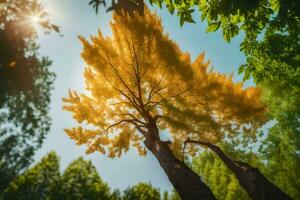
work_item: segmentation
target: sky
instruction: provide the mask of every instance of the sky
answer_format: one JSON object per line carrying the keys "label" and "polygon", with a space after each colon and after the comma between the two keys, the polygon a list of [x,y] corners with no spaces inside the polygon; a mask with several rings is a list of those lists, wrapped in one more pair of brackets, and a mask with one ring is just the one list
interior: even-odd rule
{"label": "sky", "polygon": [[[85,64],[80,56],[82,47],[78,39],[78,34],[86,37],[96,34],[99,30],[105,35],[111,35],[109,23],[111,13],[106,13],[102,8],[97,16],[93,9],[88,4],[89,0],[42,0],[47,11],[49,12],[51,21],[60,26],[62,36],[54,33],[47,35],[41,34],[38,42],[40,46],[40,55],[49,57],[53,62],[51,68],[56,74],[56,79],[54,83],[54,89],[51,96],[50,115],[52,119],[52,127],[40,150],[38,150],[35,156],[35,162],[37,162],[47,153],[54,150],[60,157],[61,167],[63,171],[71,161],[81,156],[92,161],[103,180],[109,184],[113,189],[119,189],[123,190],[140,182],[150,183],[162,191],[167,190],[171,191],[172,187],[165,174],[158,162],[150,152],[144,157],[140,157],[135,150],[130,150],[127,154],[123,154],[121,158],[116,158],[112,159],[98,153],[94,153],[90,155],[85,155],[85,146],[79,146],[65,134],[63,128],[71,128],[76,124],[72,117],[71,113],[62,110],[62,98],[67,96],[69,89],[75,90],[79,92],[84,92],[84,85],[83,72]],[[237,75],[237,70],[239,65],[245,62],[245,58],[238,48],[241,41],[240,37],[234,38],[230,43],[224,42],[221,32],[211,33],[205,33],[206,23],[199,20],[199,15],[195,14],[196,24],[186,24],[181,28],[179,24],[179,18],[175,15],[170,15],[164,7],[163,11],[156,7],[151,7],[151,10],[156,12],[161,17],[165,32],[168,33],[170,38],[177,42],[183,51],[190,52],[192,59],[204,51],[206,55],[206,59],[210,60],[216,71],[228,74],[234,74],[234,81],[239,81],[243,78]]]}

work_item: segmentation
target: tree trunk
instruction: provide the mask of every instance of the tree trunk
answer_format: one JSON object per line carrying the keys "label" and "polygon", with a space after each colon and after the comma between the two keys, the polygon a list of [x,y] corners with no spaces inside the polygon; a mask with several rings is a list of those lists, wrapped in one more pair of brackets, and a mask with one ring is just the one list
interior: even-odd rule
{"label": "tree trunk", "polygon": [[[148,136],[144,142],[147,148],[152,152],[159,162],[161,167],[163,168],[169,179],[172,184],[178,193],[182,200],[216,200],[211,190],[206,184],[202,182],[199,176],[188,167],[181,161],[174,156],[170,149],[168,145],[170,143],[162,141],[158,138]],[[152,127],[148,132],[154,132],[158,131],[156,127]],[[158,135],[156,134],[147,134],[150,135]]]}
{"label": "tree trunk", "polygon": [[247,192],[252,199],[257,200],[293,200],[289,196],[282,191],[265,177],[257,168],[252,167],[246,163],[232,160],[227,156],[225,154],[219,147],[213,144],[206,142],[199,141],[187,140],[188,143],[194,143],[206,146],[216,153],[218,156],[233,173],[234,173],[240,184]]}

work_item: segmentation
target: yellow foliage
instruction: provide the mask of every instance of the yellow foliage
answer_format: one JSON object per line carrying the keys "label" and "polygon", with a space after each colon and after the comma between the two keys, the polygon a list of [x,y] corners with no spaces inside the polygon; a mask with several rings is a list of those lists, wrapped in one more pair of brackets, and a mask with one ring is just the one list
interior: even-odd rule
{"label": "yellow foliage", "polygon": [[[132,146],[136,148],[142,156],[146,153],[145,148],[141,142],[149,135],[149,124],[151,120],[158,118],[157,124],[160,129],[168,129],[173,137],[173,151],[179,150],[183,141],[188,137],[213,142],[221,140],[225,134],[235,135],[242,130],[250,134],[255,132],[265,121],[265,107],[260,101],[260,91],[255,88],[242,89],[242,83],[233,83],[232,78],[209,70],[209,62],[204,61],[204,54],[200,54],[192,64],[189,53],[182,52],[177,44],[164,34],[160,19],[145,8],[145,14],[141,16],[135,14],[130,16],[126,14],[113,15],[111,25],[113,37],[104,37],[100,31],[97,36],[92,36],[89,40],[79,36],[79,38],[83,45],[82,57],[87,65],[84,73],[88,95],[80,94],[70,91],[68,97],[64,99],[64,109],[70,111],[79,124],[85,124],[86,129],[81,126],[71,129],[66,129],[67,134],[79,144],[86,144],[88,148],[87,152],[91,153],[95,151],[106,153],[111,157],[120,156]],[[90,125],[94,128],[86,128]]]}

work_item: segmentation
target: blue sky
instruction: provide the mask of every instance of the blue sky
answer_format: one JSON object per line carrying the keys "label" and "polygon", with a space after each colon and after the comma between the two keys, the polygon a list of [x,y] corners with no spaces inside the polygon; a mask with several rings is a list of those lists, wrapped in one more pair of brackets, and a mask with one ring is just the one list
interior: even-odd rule
{"label": "blue sky", "polygon": [[[85,150],[84,146],[77,146],[65,133],[62,129],[72,127],[75,123],[70,113],[62,111],[62,97],[67,96],[69,88],[79,91],[84,91],[84,87],[83,70],[85,65],[80,57],[82,48],[77,36],[80,35],[87,36],[96,34],[98,29],[106,35],[111,34],[109,25],[110,15],[101,9],[97,16],[88,4],[89,0],[43,0],[46,10],[50,13],[52,21],[61,27],[62,38],[57,34],[46,35],[41,35],[39,42],[41,47],[40,54],[47,56],[53,61],[52,69],[56,74],[55,87],[52,93],[50,115],[52,118],[52,127],[42,147],[36,154],[35,158],[36,162],[43,156],[54,149],[61,158],[61,166],[63,170],[71,161],[80,156],[84,157],[91,160],[98,170],[103,180],[107,182],[113,189],[118,188],[122,190],[139,182],[149,182],[162,190],[170,190],[172,187],[163,171],[156,160],[150,153],[145,157],[139,157],[136,151],[132,150],[120,158],[111,159],[99,153],[95,153],[91,155],[85,155]],[[199,15],[194,15],[198,24],[186,24],[180,29],[179,20],[176,15],[172,16],[164,9],[162,10],[152,7],[162,19],[165,30],[173,40],[177,42],[182,49],[191,53],[192,59],[202,52],[206,52],[206,58],[210,60],[216,71],[228,74],[234,73],[234,81],[240,81],[241,77],[237,76],[237,67],[246,60],[243,55],[239,50],[239,45],[242,38],[234,38],[229,45],[224,41],[220,32],[214,33],[205,33],[206,23],[200,22]]]}

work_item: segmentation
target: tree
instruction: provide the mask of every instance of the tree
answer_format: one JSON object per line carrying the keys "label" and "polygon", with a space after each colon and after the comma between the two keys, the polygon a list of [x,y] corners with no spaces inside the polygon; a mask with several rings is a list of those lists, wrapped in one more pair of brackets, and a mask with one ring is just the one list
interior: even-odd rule
{"label": "tree", "polygon": [[50,199],[54,193],[55,189],[60,182],[59,159],[56,153],[52,152],[44,156],[40,162],[30,169],[29,169],[24,173],[16,178],[15,180],[11,182],[9,186],[6,190],[3,199],[12,200],[10,199],[19,200],[33,200],[31,199],[39,200]]}
{"label": "tree", "polygon": [[23,200],[30,200],[34,199],[39,200],[49,199],[54,200],[67,199],[99,199],[103,200],[120,199],[116,193],[110,193],[110,189],[108,185],[102,181],[97,171],[90,161],[87,161],[80,157],[72,162],[67,168],[61,176],[60,173],[59,159],[55,152],[51,152],[42,158],[40,162],[33,167],[27,170],[22,174],[18,176],[15,180],[11,182],[9,186],[5,191],[3,198],[4,200],[8,199]]}
{"label": "tree", "polygon": [[63,199],[67,200],[80,199],[93,200],[97,199],[102,200],[110,200],[110,193],[108,185],[103,182],[100,177],[94,166],[92,165],[91,161],[86,161],[81,157],[72,162],[67,168],[64,172],[61,178],[61,183],[57,190],[57,194],[59,194],[55,199]]}
{"label": "tree", "polygon": [[[240,186],[237,179],[234,175],[220,159],[212,152],[205,150],[204,152],[200,153],[197,157],[193,158],[192,164],[192,168],[203,177],[204,182],[208,184],[214,193],[217,199],[232,200],[243,200],[250,199],[248,195],[244,189]],[[238,151],[234,150],[235,154]],[[242,156],[245,156],[244,152]]]}
{"label": "tree", "polygon": [[[247,59],[247,63],[240,66],[240,73],[244,72],[245,79],[249,79],[252,74],[255,81],[263,91],[264,101],[269,107],[269,116],[276,120],[276,124],[269,132],[265,144],[269,148],[263,148],[264,158],[270,160],[270,164],[266,168],[266,172],[269,178],[293,197],[298,195],[299,182],[293,179],[298,176],[299,161],[300,163],[298,152],[300,148],[299,129],[299,94],[299,49],[298,34],[300,30],[299,13],[299,1],[289,0],[281,0],[227,1],[223,0],[217,1],[213,0],[189,1],[175,1],[151,0],[149,1],[162,7],[164,3],[172,15],[176,11],[180,18],[181,26],[185,22],[194,22],[192,15],[197,7],[200,12],[201,20],[208,22],[207,32],[212,32],[221,29],[225,40],[228,41],[235,36],[242,32],[246,32],[240,49],[245,53]],[[282,176],[278,174],[279,172],[289,176]]]}
{"label": "tree", "polygon": [[159,189],[153,188],[151,184],[141,183],[138,184],[124,191],[123,200],[160,200],[161,198]]}
{"label": "tree", "polygon": [[[111,157],[120,156],[132,146],[136,147],[141,155],[145,154],[146,148],[154,154],[182,199],[215,199],[210,190],[193,171],[186,166],[177,156],[182,149],[182,145],[187,136],[212,142],[220,141],[225,135],[234,136],[241,129],[250,135],[265,122],[265,105],[259,101],[260,91],[254,88],[242,89],[242,84],[234,84],[231,78],[208,70],[209,64],[204,62],[204,55],[202,54],[191,64],[189,53],[183,53],[176,44],[163,34],[163,30],[160,22],[156,16],[145,10],[145,14],[141,16],[137,14],[133,16],[124,14],[113,15],[113,21],[111,25],[114,36],[104,38],[100,31],[97,37],[91,37],[92,43],[80,36],[83,46],[82,56],[88,66],[85,71],[85,76],[88,93],[79,95],[70,90],[68,98],[64,98],[64,109],[72,112],[75,120],[81,124],[89,124],[89,127],[80,125],[71,129],[66,129],[67,134],[79,144],[87,144],[87,154],[97,151],[107,153]],[[159,130],[168,128],[173,138],[173,145],[169,146],[171,142],[161,140],[159,136]],[[193,148],[189,148],[189,152],[193,152]]]}
{"label": "tree", "polygon": [[299,154],[300,146],[300,134],[299,130],[300,124],[299,117],[300,119],[300,107],[299,103],[300,95],[300,87],[294,87],[286,88],[285,84],[278,83],[269,83],[264,85],[264,93],[263,98],[269,105],[269,113],[275,120],[275,124],[270,128],[266,139],[261,146],[260,151],[262,155],[262,159],[267,160],[266,165],[262,168],[267,176],[282,189],[288,193],[293,199],[299,199],[300,193],[300,183],[298,179],[300,171],[299,172],[300,164]]}
{"label": "tree", "polygon": [[40,147],[45,135],[49,131],[50,121],[48,114],[50,98],[50,92],[54,78],[54,74],[48,70],[51,63],[48,58],[39,58],[37,53],[38,47],[35,42],[37,38],[37,34],[30,18],[35,14],[39,22],[45,32],[54,31],[59,31],[57,26],[53,25],[47,20],[47,16],[39,2],[36,0],[12,1],[8,0],[2,0],[0,3],[0,92],[0,119],[1,123],[0,130],[0,174],[1,178],[0,185],[0,194],[4,190],[9,183],[18,173],[26,168],[30,163],[35,150]]}
{"label": "tree", "polygon": [[290,200],[291,198],[266,178],[258,169],[251,166],[247,162],[236,161],[230,158],[217,146],[213,144],[206,142],[200,141],[196,141],[188,139],[187,142],[190,143],[199,144],[207,147],[214,151],[218,156],[224,163],[234,174],[237,178],[240,184],[247,192],[251,198],[255,200],[266,199],[274,199],[283,200],[285,199]]}

